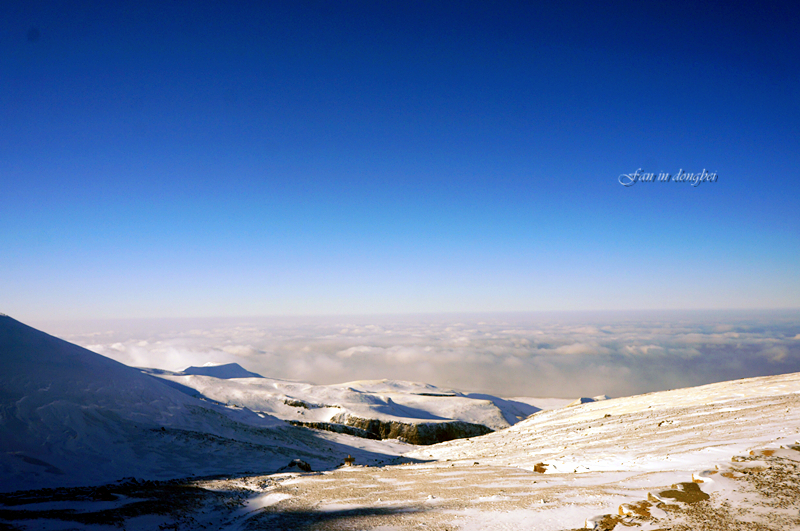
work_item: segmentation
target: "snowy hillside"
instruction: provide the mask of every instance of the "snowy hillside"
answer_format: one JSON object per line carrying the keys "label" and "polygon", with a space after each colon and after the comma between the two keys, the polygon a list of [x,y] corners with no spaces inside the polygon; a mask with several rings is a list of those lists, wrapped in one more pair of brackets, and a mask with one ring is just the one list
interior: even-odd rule
{"label": "snowy hillside", "polygon": [[[401,465],[374,467],[356,457],[356,465],[318,472],[287,471],[263,476],[237,476],[178,483],[126,482],[94,490],[66,489],[0,496],[0,521],[25,529],[102,529],[109,521],[132,531],[160,527],[176,529],[353,529],[392,530],[421,528],[442,531],[575,531],[580,528],[601,531],[729,531],[800,531],[800,374],[788,374],[581,404],[540,412],[510,428],[489,435],[413,449]],[[382,383],[362,384],[363,389],[385,390]]]}
{"label": "snowy hillside", "polygon": [[[338,429],[343,425],[357,428],[353,434],[382,438],[403,437],[417,444],[428,444],[454,438],[481,435],[493,430],[505,429],[541,409],[529,403],[479,394],[467,394],[426,384],[391,380],[358,381],[332,385],[317,385],[266,378],[237,378],[205,376],[196,374],[174,373],[159,370],[150,372],[159,377],[181,385],[183,389],[191,389],[211,400],[268,414],[297,424],[328,429]],[[421,425],[429,426],[428,437],[422,436]],[[452,429],[448,433],[442,433],[442,425]]]}
{"label": "snowy hillside", "polygon": [[[208,368],[220,377],[136,370],[42,333],[4,316],[0,318],[0,508],[0,525],[21,529],[106,529],[109,524],[127,529],[371,529],[498,530],[574,531],[579,528],[601,531],[720,530],[800,531],[800,373],[740,380],[629,397],[569,400],[501,399],[409,382],[380,380],[321,386],[257,377],[225,377],[246,370],[240,367]],[[374,440],[287,425],[282,419],[332,422],[341,412],[389,422],[437,423],[495,420],[498,432],[427,446],[416,446],[393,440]],[[130,479],[99,487],[77,487],[4,494],[15,490],[52,486],[101,485],[128,476],[163,480],[194,475],[196,480],[143,482]],[[525,403],[548,405],[519,422]],[[338,466],[347,454],[354,456],[354,466]],[[291,459],[304,459],[316,473],[303,464],[287,467]]]}
{"label": "snowy hillside", "polygon": [[278,419],[241,408],[226,407],[192,397],[159,379],[29,327],[7,316],[0,317],[0,491],[56,486],[98,484],[129,476],[157,479],[227,473],[274,471],[296,458],[304,459],[316,468],[335,466],[349,453],[358,452],[363,461],[385,461],[398,453],[388,443],[378,446],[370,441],[359,443],[363,451],[342,443],[353,438],[293,427]]}
{"label": "snowy hillside", "polygon": [[767,443],[793,442],[800,434],[800,374],[783,375],[732,381],[703,386],[593,402],[538,413],[505,431],[469,441],[455,441],[420,450],[409,454],[440,459],[479,461],[486,464],[509,465],[532,470],[541,462],[547,465],[547,472],[579,472],[617,470],[638,471],[681,469],[697,463],[713,462]]}

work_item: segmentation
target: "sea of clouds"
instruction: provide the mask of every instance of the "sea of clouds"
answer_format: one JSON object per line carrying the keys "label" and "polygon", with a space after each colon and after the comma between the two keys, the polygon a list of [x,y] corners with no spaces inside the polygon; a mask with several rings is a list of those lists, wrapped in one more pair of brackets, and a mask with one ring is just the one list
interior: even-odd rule
{"label": "sea of clouds", "polygon": [[699,312],[585,313],[459,315],[301,318],[179,319],[42,323],[38,328],[131,366],[180,370],[191,365],[235,362],[263,376],[322,384],[368,379],[392,379],[420,381],[458,390],[485,392],[501,396],[575,397],[600,395],[623,396],[754,376],[800,372],[800,311],[726,312]]}

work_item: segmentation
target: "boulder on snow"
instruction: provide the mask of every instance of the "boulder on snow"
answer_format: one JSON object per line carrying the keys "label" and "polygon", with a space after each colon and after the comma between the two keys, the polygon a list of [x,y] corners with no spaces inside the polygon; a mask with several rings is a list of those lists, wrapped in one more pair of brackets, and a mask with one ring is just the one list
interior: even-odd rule
{"label": "boulder on snow", "polygon": [[310,465],[306,462],[300,459],[293,459],[289,464],[279,470],[279,472],[289,470],[293,468],[296,468],[302,471],[307,472],[311,472],[313,471]]}

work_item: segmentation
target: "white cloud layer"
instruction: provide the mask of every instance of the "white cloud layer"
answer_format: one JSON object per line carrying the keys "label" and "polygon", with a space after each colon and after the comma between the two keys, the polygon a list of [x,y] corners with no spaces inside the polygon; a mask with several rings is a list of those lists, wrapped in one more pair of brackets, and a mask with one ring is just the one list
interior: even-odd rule
{"label": "white cloud layer", "polygon": [[211,362],[235,362],[264,376],[320,383],[338,383],[362,379],[402,379],[505,396],[539,396],[570,397],[599,395],[622,396],[739,378],[800,371],[800,311],[780,312],[672,312],[585,314],[518,314],[328,318],[273,318],[39,323],[41,329],[127,364],[175,370]]}

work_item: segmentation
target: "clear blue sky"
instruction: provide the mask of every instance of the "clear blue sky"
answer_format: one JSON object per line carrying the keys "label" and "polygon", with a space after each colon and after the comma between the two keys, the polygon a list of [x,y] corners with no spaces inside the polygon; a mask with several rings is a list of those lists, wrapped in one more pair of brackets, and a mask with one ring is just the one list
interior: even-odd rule
{"label": "clear blue sky", "polygon": [[[595,2],[554,7],[547,2],[127,2],[39,2],[25,0],[0,3],[0,310],[21,320],[84,318],[470,311],[750,308],[800,307],[800,7],[793,3]],[[623,188],[617,177],[641,169],[654,172],[717,171],[716,183],[641,183]]]}

